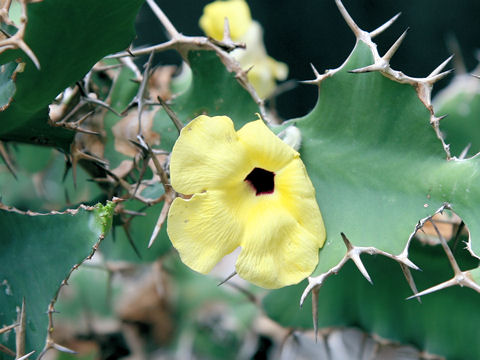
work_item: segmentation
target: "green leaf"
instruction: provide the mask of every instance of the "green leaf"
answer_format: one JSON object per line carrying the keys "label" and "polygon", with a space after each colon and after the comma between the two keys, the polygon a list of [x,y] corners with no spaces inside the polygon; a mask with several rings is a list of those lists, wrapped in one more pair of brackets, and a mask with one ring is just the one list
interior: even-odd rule
{"label": "green leaf", "polygon": [[51,127],[48,123],[48,106],[59,93],[82,78],[98,60],[110,53],[126,48],[134,36],[133,23],[137,12],[143,0],[120,2],[112,0],[99,1],[95,0],[45,0],[41,2],[28,4],[28,20],[24,40],[39,59],[41,70],[37,69],[28,57],[19,50],[10,50],[0,55],[0,63],[6,63],[21,56],[26,63],[24,72],[17,74],[15,100],[2,114],[2,124],[0,132],[0,140],[12,140],[54,146],[67,151],[75,133],[61,128]]}
{"label": "green leaf", "polygon": [[[472,359],[480,357],[480,346],[477,329],[480,319],[480,315],[477,310],[480,303],[480,297],[472,289],[455,287],[422,297],[422,304],[415,299],[405,300],[412,294],[397,263],[385,257],[364,256],[362,259],[369,271],[373,281],[373,286],[364,279],[352,261],[348,262],[338,274],[328,279],[320,289],[318,299],[319,327],[348,326],[356,326],[387,339],[413,345],[430,353],[444,356],[448,359]],[[267,315],[285,327],[313,328],[310,296],[301,309],[297,304],[305,284],[297,285],[270,292],[263,301]],[[451,278],[452,272],[441,246],[429,247],[414,241],[411,246],[411,258],[414,262],[424,264],[421,271],[412,273],[419,288],[426,288]],[[463,249],[457,256],[465,268],[478,266],[478,260],[473,258]]]}
{"label": "green leaf", "polygon": [[430,112],[420,100],[413,86],[393,81],[377,72],[354,74],[347,71],[371,65],[373,61],[371,49],[362,41],[358,41],[348,60],[337,73],[322,80],[319,100],[312,112],[296,122],[303,135],[301,154],[317,192],[317,198],[326,226],[327,240],[320,254],[320,262],[314,274],[323,273],[339,262],[346,252],[339,233],[344,232],[354,246],[372,246],[394,255],[399,255],[404,249],[419,220],[432,214],[446,202],[450,203],[453,210],[465,221],[471,232],[473,252],[480,255],[480,196],[478,159],[459,161],[447,161],[445,151],[430,124]]}
{"label": "green leaf", "polygon": [[[2,293],[0,297],[0,324],[12,324],[16,322],[17,316],[17,308],[25,298],[27,327],[26,330],[26,352],[36,350],[38,354],[45,344],[47,333],[48,317],[47,312],[49,305],[55,297],[64,279],[68,277],[75,265],[79,265],[92,253],[92,249],[104,235],[105,227],[101,224],[107,221],[111,215],[109,211],[113,205],[109,204],[104,207],[100,205],[93,208],[82,207],[78,209],[55,214],[28,214],[12,210],[8,210],[4,206],[0,211],[0,227],[2,234],[0,245],[0,289]],[[9,333],[6,337],[5,344],[14,350],[14,333]]]}

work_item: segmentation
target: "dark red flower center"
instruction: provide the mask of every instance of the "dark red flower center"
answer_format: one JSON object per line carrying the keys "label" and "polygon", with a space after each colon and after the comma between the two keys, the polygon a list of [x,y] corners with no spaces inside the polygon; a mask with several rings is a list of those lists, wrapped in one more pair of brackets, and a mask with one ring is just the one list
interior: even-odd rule
{"label": "dark red flower center", "polygon": [[269,194],[274,193],[274,179],[275,173],[265,170],[261,168],[254,168],[248,175],[245,179],[254,189],[256,191],[256,195]]}

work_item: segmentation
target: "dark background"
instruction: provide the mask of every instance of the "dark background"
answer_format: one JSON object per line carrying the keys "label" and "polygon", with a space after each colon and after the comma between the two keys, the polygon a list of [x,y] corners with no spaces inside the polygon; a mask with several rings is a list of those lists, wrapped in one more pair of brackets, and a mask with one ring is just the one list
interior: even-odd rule
{"label": "dark background", "polygon": [[[480,45],[480,0],[416,0],[395,1],[391,0],[343,0],[344,4],[350,14],[359,26],[366,31],[372,31],[399,12],[403,13],[388,30],[376,38],[380,55],[384,54],[406,28],[410,28],[408,35],[391,62],[393,68],[402,71],[408,75],[422,77],[427,75],[453,52],[447,44],[447,39],[453,36],[458,40],[466,67],[470,72],[477,64],[476,53]],[[340,14],[333,0],[249,0],[249,4],[253,18],[261,23],[264,29],[264,39],[269,55],[278,60],[287,63],[289,67],[289,79],[306,80],[313,78],[310,62],[322,73],[326,69],[338,67],[346,58],[354,46],[355,38]],[[156,0],[159,5],[179,31],[187,35],[203,35],[198,23],[204,6],[211,1],[199,0]],[[303,116],[315,105],[317,94],[315,86],[300,85],[278,97],[276,106],[281,116],[288,118]],[[135,45],[155,44],[167,40],[163,29],[145,3],[140,13],[137,24],[137,38]],[[180,63],[178,56],[173,51],[157,55],[156,60],[159,64]],[[451,75],[435,85],[435,91],[448,84]],[[454,68],[453,62],[446,68]]]}

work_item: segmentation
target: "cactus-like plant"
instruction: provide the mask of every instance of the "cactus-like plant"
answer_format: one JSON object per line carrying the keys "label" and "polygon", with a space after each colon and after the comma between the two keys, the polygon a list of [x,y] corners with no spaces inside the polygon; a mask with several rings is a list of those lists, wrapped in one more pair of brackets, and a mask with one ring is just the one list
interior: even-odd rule
{"label": "cactus-like plant", "polygon": [[[145,0],[168,34],[167,42],[143,48],[125,50],[133,36],[133,21],[142,2],[20,0],[0,2],[1,31],[0,48],[0,153],[5,165],[0,173],[2,188],[0,258],[0,353],[18,358],[43,357],[47,350],[72,351],[55,337],[57,307],[63,310],[65,319],[80,311],[81,301],[72,302],[61,292],[72,275],[71,287],[96,306],[97,294],[108,294],[112,274],[129,278],[118,269],[137,269],[156,291],[142,293],[122,309],[140,307],[141,297],[174,304],[179,348],[189,340],[193,350],[215,356],[217,349],[233,355],[253,332],[282,343],[282,338],[307,340],[307,334],[291,334],[288,329],[353,326],[392,341],[411,344],[422,351],[450,358],[479,358],[476,309],[479,300],[480,212],[479,166],[475,138],[463,139],[475,125],[443,119],[444,112],[478,116],[476,93],[438,97],[432,106],[431,93],[434,83],[446,76],[448,59],[424,78],[414,78],[392,68],[390,62],[405,36],[405,32],[382,56],[373,39],[393,23],[397,16],[372,32],[361,30],[339,0],[335,3],[357,39],[354,48],[343,65],[322,74],[313,67],[314,79],[306,82],[319,88],[318,103],[308,115],[277,124],[257,93],[263,86],[250,83],[252,73],[242,66],[242,46],[230,33],[229,22],[222,19],[223,38],[182,35],[153,0]],[[296,196],[314,196],[306,174],[286,176],[298,189],[283,189],[293,196],[278,196],[276,185],[263,192],[248,174],[239,183],[258,192],[250,197],[252,206],[238,211],[239,197],[228,196],[228,178],[221,185],[223,201],[210,204],[205,213],[181,212],[198,198],[209,196],[210,187],[178,187],[178,181],[206,180],[215,157],[207,149],[226,149],[236,135],[243,144],[235,149],[256,154],[242,157],[254,169],[280,160],[267,158],[281,148],[296,159],[301,157],[313,184],[326,229],[326,240],[318,254],[324,236],[317,208],[293,204]],[[213,277],[193,273],[180,262],[164,228],[171,203],[169,232],[187,265],[206,273],[220,258],[240,244],[249,252],[248,267],[237,272],[231,259],[217,265]],[[256,234],[264,240],[260,246],[251,238],[226,245],[223,233],[202,247],[204,233],[217,234],[219,213],[237,228],[235,235]],[[171,67],[154,65],[154,53],[175,49],[189,68],[176,77]],[[203,332],[219,314],[229,317],[221,329],[235,332],[229,341],[220,340],[218,332]],[[110,307],[103,315],[120,317],[128,324],[144,321],[152,325],[153,319]],[[187,136],[186,124],[201,115],[202,122],[217,128]],[[219,141],[218,116],[231,118],[234,127]],[[267,288],[305,282],[268,292],[240,280],[239,275]],[[100,270],[106,272],[91,283],[102,288],[95,294],[86,280]],[[127,298],[129,282],[116,283],[118,293]],[[256,195],[280,197],[276,204],[258,201]],[[261,123],[252,123],[258,116],[289,146],[282,143]],[[149,55],[143,69],[131,58]],[[194,153],[201,143],[205,151],[189,159],[185,149]],[[440,215],[447,214],[448,229],[440,228]],[[284,169],[265,169],[272,180]],[[266,87],[270,96],[274,80],[269,72]],[[318,237],[309,248],[302,238]],[[174,143],[183,156],[171,155]],[[192,193],[178,199],[180,188]],[[278,219],[284,209],[288,209],[290,217]],[[204,166],[189,174],[195,162]],[[136,264],[132,266],[117,265],[118,260]],[[471,153],[461,152],[471,142]],[[475,88],[477,78],[468,77]],[[194,215],[195,223],[184,226]],[[282,248],[273,240],[282,238]],[[170,167],[175,178],[170,184]]]}

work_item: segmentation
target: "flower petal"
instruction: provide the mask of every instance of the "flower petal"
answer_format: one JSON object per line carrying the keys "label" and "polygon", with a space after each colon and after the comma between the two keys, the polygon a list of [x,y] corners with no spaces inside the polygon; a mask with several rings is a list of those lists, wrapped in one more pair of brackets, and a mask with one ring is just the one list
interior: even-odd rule
{"label": "flower petal", "polygon": [[281,170],[277,174],[275,182],[276,191],[281,194],[282,204],[301,226],[311,233],[316,235],[318,242],[318,247],[322,247],[326,237],[326,233],[321,213],[316,200],[315,189],[309,178],[305,167],[300,158],[296,158]]}
{"label": "flower petal", "polygon": [[260,196],[250,199],[243,210],[237,213],[248,215],[242,220],[246,227],[241,244],[242,249],[236,265],[237,272],[242,278],[265,288],[277,288],[297,283],[311,274],[318,263],[318,249],[323,246],[326,237],[325,230],[321,214],[315,199],[315,191],[309,179],[303,164],[299,158],[295,158],[275,175],[275,190],[273,194]]}
{"label": "flower petal", "polygon": [[247,174],[251,171],[252,165],[247,155],[243,144],[239,141],[230,118],[224,116],[210,117],[202,115],[193,120],[183,128],[173,148],[170,163],[171,184],[176,191],[183,194],[192,194],[201,192],[209,189],[222,188],[233,183],[242,182]]}
{"label": "flower petal", "polygon": [[256,121],[250,122],[243,126],[237,133],[239,139],[247,151],[249,157],[253,163],[253,167],[258,167],[269,171],[276,172],[300,155],[295,150],[286,144],[280,139],[264,124],[262,120],[258,120]]}
{"label": "flower petal", "polygon": [[269,212],[257,220],[256,225],[247,227],[242,244],[242,250],[236,264],[236,270],[240,277],[262,287],[272,289],[295,284],[304,279],[312,273],[318,262],[318,255],[319,243],[317,235],[311,233],[304,228],[282,208],[269,208]]}
{"label": "flower petal", "polygon": [[239,246],[243,230],[242,224],[233,216],[225,205],[225,195],[221,190],[196,194],[189,199],[176,198],[172,204],[168,215],[167,230],[170,240],[179,253],[182,261],[188,266],[199,273],[207,273],[226,255],[232,252]]}
{"label": "flower petal", "polygon": [[200,26],[207,36],[209,36],[217,40],[222,40],[224,32],[224,19],[228,17],[230,30],[230,35],[233,40],[238,40],[248,29],[252,21],[249,7],[246,1],[242,0],[230,0],[228,1],[215,1],[209,4],[204,7],[204,12],[199,22]]}

